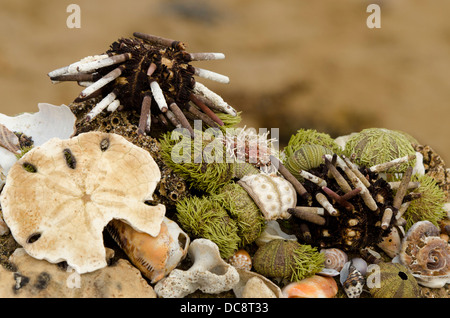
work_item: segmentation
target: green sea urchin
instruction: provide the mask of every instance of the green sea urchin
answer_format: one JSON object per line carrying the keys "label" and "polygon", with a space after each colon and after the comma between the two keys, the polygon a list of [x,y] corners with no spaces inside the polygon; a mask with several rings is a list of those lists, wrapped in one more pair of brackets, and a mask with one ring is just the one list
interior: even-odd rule
{"label": "green sea urchin", "polygon": [[[354,153],[355,157],[354,161],[356,164],[370,167],[379,164],[387,162],[399,158],[410,155],[414,155],[415,151],[412,145],[415,141],[412,137],[403,132],[381,128],[368,128],[350,137],[345,146],[344,153],[347,157],[351,157]],[[407,163],[396,166],[395,170],[391,169],[387,171],[392,173],[405,171],[408,165],[414,166],[416,160],[412,160]]]}
{"label": "green sea urchin", "polygon": [[261,246],[256,252],[253,257],[253,266],[257,272],[267,277],[287,279],[291,281],[297,281],[313,275],[323,269],[324,255],[309,245],[300,244],[296,241],[290,240],[275,239]]}

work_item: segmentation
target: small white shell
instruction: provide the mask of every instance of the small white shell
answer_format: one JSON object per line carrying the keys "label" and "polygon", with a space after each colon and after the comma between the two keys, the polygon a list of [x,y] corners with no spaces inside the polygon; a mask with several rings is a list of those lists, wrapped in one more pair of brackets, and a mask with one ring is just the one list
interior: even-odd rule
{"label": "small white shell", "polygon": [[274,175],[270,175],[262,173],[245,176],[238,183],[246,190],[256,203],[267,220],[273,220],[281,218],[286,219],[292,215],[286,211],[296,206],[297,198],[297,194],[292,184],[282,177]]}
{"label": "small white shell", "polygon": [[274,239],[297,240],[297,237],[293,234],[290,235],[282,231],[280,226],[278,222],[275,220],[271,220],[266,223],[267,224],[265,228],[259,237],[255,241],[258,246],[261,246]]}

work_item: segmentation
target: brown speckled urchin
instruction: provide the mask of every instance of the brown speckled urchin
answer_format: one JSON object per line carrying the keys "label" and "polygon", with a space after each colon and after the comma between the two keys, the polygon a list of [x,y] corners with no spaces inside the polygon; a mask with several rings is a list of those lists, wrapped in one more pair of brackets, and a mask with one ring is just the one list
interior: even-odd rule
{"label": "brown speckled urchin", "polygon": [[101,55],[89,56],[79,61],[47,73],[54,84],[64,81],[75,81],[86,87],[75,101],[80,101],[97,96],[103,97],[85,116],[85,120],[90,121],[105,110],[113,113],[119,109],[133,109],[139,113],[139,134],[149,134],[151,123],[155,121],[161,122],[168,130],[178,126],[188,129],[193,132],[186,117],[195,117],[200,120],[211,119],[214,126],[222,126],[223,122],[211,109],[237,116],[236,111],[219,96],[194,79],[194,75],[224,83],[229,83],[228,77],[190,65],[192,61],[224,59],[224,53],[186,53],[184,43],[156,36],[135,32],[133,38],[122,38],[111,44],[110,49]]}
{"label": "brown speckled urchin", "polygon": [[294,217],[294,221],[300,225],[299,239],[311,242],[321,248],[334,247],[339,248],[345,251],[356,252],[365,247],[374,246],[390,233],[392,227],[401,225],[404,220],[400,216],[399,211],[403,202],[414,199],[407,194],[407,187],[411,178],[412,168],[408,169],[403,179],[399,190],[395,191],[388,182],[379,177],[378,173],[372,171],[366,167],[358,167],[345,157],[325,155],[324,159],[325,163],[309,171],[310,178],[302,181],[303,188],[312,197],[307,203],[304,199],[298,203],[297,207],[288,210]]}

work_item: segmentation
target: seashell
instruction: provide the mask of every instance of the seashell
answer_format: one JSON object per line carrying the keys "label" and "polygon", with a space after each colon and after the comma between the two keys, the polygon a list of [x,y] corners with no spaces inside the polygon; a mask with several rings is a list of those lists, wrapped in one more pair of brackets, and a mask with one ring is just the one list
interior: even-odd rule
{"label": "seashell", "polygon": [[238,283],[233,288],[234,295],[238,298],[282,298],[283,296],[280,287],[273,282],[269,279],[264,276],[257,273],[253,271],[249,271],[236,268],[240,278]]}
{"label": "seashell", "polygon": [[218,246],[210,240],[202,238],[193,240],[188,249],[188,254],[193,263],[191,267],[187,270],[175,269],[166,277],[159,281],[153,288],[159,297],[168,298],[182,298],[198,290],[208,294],[216,294],[233,289],[239,283],[240,277],[237,269],[224,261],[221,257]]}
{"label": "seashell", "polygon": [[236,252],[233,256],[229,258],[228,262],[233,266],[236,268],[244,270],[251,270],[252,266],[252,261],[251,257],[247,251],[243,249],[241,249],[237,251]]}
{"label": "seashell", "polygon": [[338,288],[336,282],[333,278],[314,275],[314,276],[306,278],[297,282],[293,282],[289,284],[282,288],[282,293],[284,297],[289,298],[333,298],[337,294]]}
{"label": "seashell", "polygon": [[139,232],[133,229],[130,225],[118,220],[112,220],[108,225],[108,230],[114,239],[127,255],[132,263],[142,272],[144,276],[151,280],[152,283],[156,283],[173,270],[186,255],[190,241],[189,236],[173,221],[165,217],[161,225],[160,233],[155,237],[149,235],[143,232]]}
{"label": "seashell", "polygon": [[356,267],[351,264],[350,265],[348,275],[343,284],[342,285],[344,289],[345,292],[349,298],[359,298],[363,290],[363,287],[365,283],[365,280],[363,275]]}
{"label": "seashell", "polygon": [[440,232],[438,228],[429,221],[419,221],[412,226],[408,231],[403,241],[399,256],[401,264],[405,265],[416,279],[420,285],[432,288],[439,288],[450,282],[450,246],[448,242],[439,237]]}
{"label": "seashell", "polygon": [[259,247],[253,256],[253,266],[256,272],[267,277],[276,278],[284,278],[294,280],[299,280],[312,275],[322,270],[324,258],[323,255],[309,245],[302,245],[296,241],[288,240],[275,239]]}
{"label": "seashell", "polygon": [[262,233],[261,234],[255,241],[258,246],[261,246],[267,243],[272,240],[277,239],[281,239],[298,241],[296,235],[292,234],[290,235],[282,231],[280,226],[278,222],[275,220],[271,220],[266,222],[266,226]]}
{"label": "seashell", "polygon": [[292,215],[286,211],[296,206],[297,200],[297,193],[292,184],[282,177],[260,173],[253,175],[247,175],[237,182],[245,189],[255,202],[263,214],[266,220],[273,220],[281,218],[286,219]]}
{"label": "seashell", "polygon": [[[75,132],[75,124],[76,118],[69,107],[65,105],[57,106],[45,103],[38,103],[39,112],[33,113],[25,113],[12,117],[0,113],[0,124],[12,132],[20,132],[32,138],[34,147],[40,146],[52,138],[56,137],[62,139],[70,138]],[[0,166],[2,166],[5,177],[9,170],[17,160],[16,156],[17,152],[8,150],[0,146]]]}
{"label": "seashell", "polygon": [[305,144],[285,160],[285,167],[298,179],[304,179],[300,176],[299,171],[302,170],[308,171],[309,170],[317,167],[324,162],[323,159],[323,155],[328,154],[333,154],[333,152],[328,148],[324,146],[315,144]]}
{"label": "seashell", "polygon": [[[420,298],[420,290],[417,282],[413,275],[409,273],[408,268],[403,265],[396,263],[388,263],[382,262],[377,265],[373,265],[371,268],[375,269],[367,278],[367,285],[373,298]],[[373,276],[374,281],[370,280]]]}
{"label": "seashell", "polygon": [[382,240],[377,246],[383,250],[389,257],[394,258],[395,256],[399,254],[402,242],[401,235],[402,231],[402,227],[398,226],[394,226],[391,230],[388,235],[382,238]]}
{"label": "seashell", "polygon": [[337,271],[341,271],[344,265],[348,260],[348,258],[347,254],[343,251],[339,249],[335,248],[331,248],[327,249],[323,249],[319,251],[324,254],[325,258],[324,266],[328,269],[333,269]]}
{"label": "seashell", "polygon": [[316,274],[319,275],[328,277],[332,277],[340,275],[340,272],[334,269],[325,268]]}

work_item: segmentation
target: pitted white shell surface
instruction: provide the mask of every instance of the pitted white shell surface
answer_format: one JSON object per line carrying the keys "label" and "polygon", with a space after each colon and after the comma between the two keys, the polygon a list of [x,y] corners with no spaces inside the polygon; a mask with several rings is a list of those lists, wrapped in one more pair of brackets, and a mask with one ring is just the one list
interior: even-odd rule
{"label": "pitted white shell surface", "polygon": [[238,183],[246,190],[256,203],[267,220],[286,219],[292,216],[287,211],[288,209],[296,206],[297,198],[297,194],[291,183],[282,177],[274,175],[259,173],[259,174],[244,176]]}
{"label": "pitted white shell surface", "polygon": [[37,259],[45,259],[52,263],[65,261],[79,273],[90,272],[106,266],[105,252],[102,231],[111,219],[119,219],[129,224],[137,230],[155,236],[159,234],[165,211],[165,206],[160,204],[155,206],[145,204],[145,200],[150,200],[160,178],[159,168],[148,152],[134,145],[120,135],[95,132],[89,132],[64,140],[53,138],[41,146],[32,149],[13,165],[8,174],[5,186],[0,197],[4,219],[16,241],[25,249],[27,253]]}

